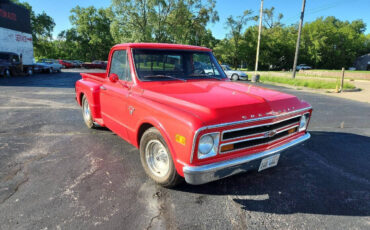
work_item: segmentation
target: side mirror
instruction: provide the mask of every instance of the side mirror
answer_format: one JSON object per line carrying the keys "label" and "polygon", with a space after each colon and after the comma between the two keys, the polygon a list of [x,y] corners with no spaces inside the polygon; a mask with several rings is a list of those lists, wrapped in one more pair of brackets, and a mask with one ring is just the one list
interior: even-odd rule
{"label": "side mirror", "polygon": [[119,79],[118,75],[114,73],[111,73],[109,76],[109,80],[114,83],[118,81]]}

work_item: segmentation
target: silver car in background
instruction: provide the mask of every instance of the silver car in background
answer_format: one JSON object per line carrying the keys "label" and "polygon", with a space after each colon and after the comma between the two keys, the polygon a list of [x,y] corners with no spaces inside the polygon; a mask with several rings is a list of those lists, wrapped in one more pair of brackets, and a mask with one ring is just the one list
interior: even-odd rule
{"label": "silver car in background", "polygon": [[48,66],[49,66],[49,70],[50,74],[52,72],[61,72],[61,70],[63,67],[57,60],[51,59],[43,59],[37,63],[42,64]]}
{"label": "silver car in background", "polygon": [[221,65],[222,68],[226,74],[228,78],[235,81],[238,80],[248,80],[248,76],[245,72],[236,70],[232,70],[228,65]]}

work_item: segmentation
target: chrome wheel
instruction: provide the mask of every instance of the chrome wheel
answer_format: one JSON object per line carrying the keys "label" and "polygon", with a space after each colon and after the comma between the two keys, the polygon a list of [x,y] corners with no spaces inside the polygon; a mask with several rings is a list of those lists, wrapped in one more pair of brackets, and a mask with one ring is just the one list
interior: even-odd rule
{"label": "chrome wheel", "polygon": [[166,149],[164,145],[158,140],[150,140],[147,144],[145,148],[145,156],[147,165],[150,170],[154,175],[158,177],[162,177],[166,176],[169,171],[170,161],[167,150]]}
{"label": "chrome wheel", "polygon": [[91,119],[91,114],[88,102],[86,101],[88,100],[84,100],[83,107],[83,114],[85,121],[90,121]]}

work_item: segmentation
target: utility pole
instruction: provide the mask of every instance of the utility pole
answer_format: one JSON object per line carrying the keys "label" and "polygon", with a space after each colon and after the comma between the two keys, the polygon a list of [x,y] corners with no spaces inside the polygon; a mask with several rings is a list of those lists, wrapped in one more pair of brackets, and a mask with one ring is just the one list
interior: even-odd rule
{"label": "utility pole", "polygon": [[298,34],[296,46],[294,61],[293,67],[293,71],[292,78],[295,78],[296,72],[297,61],[299,52],[300,41],[301,35],[302,26],[304,17],[305,6],[306,0],[303,0],[302,5],[301,15],[300,18],[300,22],[298,30]]}
{"label": "utility pole", "polygon": [[260,18],[259,25],[258,39],[257,44],[256,58],[255,69],[255,76],[257,76],[258,67],[259,55],[260,43],[262,27],[262,23],[263,7],[263,0],[261,0],[260,13],[259,20]]}

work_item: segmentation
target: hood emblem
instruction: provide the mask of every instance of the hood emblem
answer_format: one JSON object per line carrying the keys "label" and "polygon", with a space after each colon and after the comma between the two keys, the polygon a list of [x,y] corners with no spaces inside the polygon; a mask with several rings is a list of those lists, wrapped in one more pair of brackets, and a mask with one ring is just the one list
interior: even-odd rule
{"label": "hood emblem", "polygon": [[[269,112],[267,112],[263,114],[262,113],[254,114],[249,115],[251,120],[252,119],[257,117],[261,118],[259,117],[268,116],[275,116],[281,114],[288,113],[286,112],[294,111],[295,107],[289,107],[287,108],[282,110],[274,111],[273,110]],[[242,115],[242,119],[248,119],[248,115]]]}

